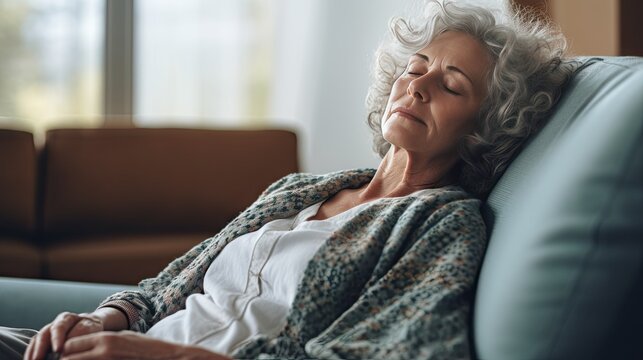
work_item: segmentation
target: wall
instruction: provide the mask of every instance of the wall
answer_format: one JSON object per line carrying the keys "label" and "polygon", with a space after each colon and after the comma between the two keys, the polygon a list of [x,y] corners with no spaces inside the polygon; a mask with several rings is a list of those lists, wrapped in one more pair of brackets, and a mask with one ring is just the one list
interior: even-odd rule
{"label": "wall", "polygon": [[534,7],[541,10],[558,25],[569,40],[571,53],[575,55],[630,56],[643,56],[643,42],[639,37],[643,30],[643,3],[639,0],[511,0],[519,5]]}
{"label": "wall", "polygon": [[[366,0],[306,0],[282,0],[277,11],[277,30],[275,81],[271,112],[278,124],[298,129],[300,148],[300,163],[303,171],[321,173],[356,167],[376,167],[380,159],[372,152],[370,130],[366,122],[365,99],[370,82],[369,74],[374,61],[374,53],[378,45],[387,33],[389,19],[393,16],[406,14],[416,7],[418,1]],[[504,0],[467,0],[483,5],[489,6],[504,2]]]}
{"label": "wall", "polygon": [[619,55],[619,0],[550,0],[550,13],[554,21],[559,24],[563,32],[569,39],[571,53],[575,55]]}
{"label": "wall", "polygon": [[311,0],[303,2],[295,0],[282,1],[277,18],[278,27],[277,32],[275,82],[273,91],[272,114],[280,124],[298,129],[300,145],[300,163],[304,171],[320,173],[355,167],[376,167],[380,160],[371,150],[370,131],[366,123],[365,98],[370,81],[369,74],[374,59],[373,54],[387,30],[388,19],[401,12],[400,3],[386,0],[355,0],[351,1],[325,0]]}

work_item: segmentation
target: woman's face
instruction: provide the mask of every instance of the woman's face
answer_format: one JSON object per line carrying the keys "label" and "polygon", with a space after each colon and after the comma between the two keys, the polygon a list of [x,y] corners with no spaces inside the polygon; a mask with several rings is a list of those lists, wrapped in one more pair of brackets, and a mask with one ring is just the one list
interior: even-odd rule
{"label": "woman's face", "polygon": [[439,160],[452,162],[458,159],[457,146],[461,138],[473,131],[475,118],[486,95],[487,82],[486,77],[492,66],[491,57],[479,42],[471,36],[461,32],[449,31],[439,35],[427,46],[412,56],[405,71],[394,83],[382,121],[383,138],[396,147],[401,148],[428,162]]}

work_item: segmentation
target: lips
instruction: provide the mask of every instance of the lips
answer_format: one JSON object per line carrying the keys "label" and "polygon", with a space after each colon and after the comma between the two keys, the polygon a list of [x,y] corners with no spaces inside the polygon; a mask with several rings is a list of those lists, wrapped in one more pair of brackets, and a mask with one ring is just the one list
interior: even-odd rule
{"label": "lips", "polygon": [[401,107],[397,107],[399,108],[395,108],[392,112],[392,114],[397,114],[400,116],[402,116],[411,120],[414,121],[424,124],[424,122],[420,117],[420,116],[409,109],[407,108]]}

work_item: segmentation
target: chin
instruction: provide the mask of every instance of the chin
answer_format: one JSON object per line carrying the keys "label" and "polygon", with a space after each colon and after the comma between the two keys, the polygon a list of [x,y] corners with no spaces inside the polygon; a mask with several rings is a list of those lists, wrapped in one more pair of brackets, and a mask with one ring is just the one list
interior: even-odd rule
{"label": "chin", "polygon": [[396,148],[401,149],[408,151],[412,151],[417,152],[422,148],[417,143],[417,139],[415,139],[415,136],[409,136],[412,134],[401,134],[386,134],[383,136],[386,141],[391,144],[391,146]]}

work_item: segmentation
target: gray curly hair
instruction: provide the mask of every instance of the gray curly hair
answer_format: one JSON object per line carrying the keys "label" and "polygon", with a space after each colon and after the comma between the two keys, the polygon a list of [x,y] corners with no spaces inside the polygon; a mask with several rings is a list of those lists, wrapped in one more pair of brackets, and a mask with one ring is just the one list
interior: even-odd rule
{"label": "gray curly hair", "polygon": [[449,0],[429,0],[424,14],[415,19],[392,18],[389,25],[392,36],[381,44],[376,53],[373,81],[367,96],[368,123],[374,133],[373,148],[382,158],[391,146],[382,136],[381,123],[393,83],[403,72],[410,56],[425,47],[438,35],[447,31],[461,31],[477,39],[490,53],[494,62],[488,77],[487,97],[482,104],[477,118],[475,131],[461,140],[459,151],[461,160],[456,170],[458,175],[458,185],[477,197],[485,197],[506,168],[516,152],[532,134],[541,128],[545,118],[559,98],[562,87],[569,81],[578,63],[565,58],[566,42],[562,34],[529,12],[520,10],[501,19],[488,9],[466,3],[456,4]]}

